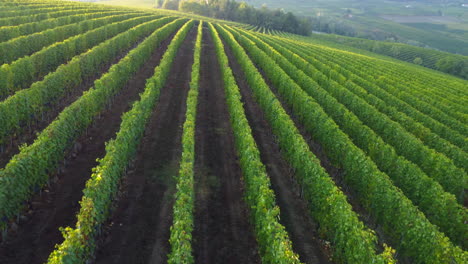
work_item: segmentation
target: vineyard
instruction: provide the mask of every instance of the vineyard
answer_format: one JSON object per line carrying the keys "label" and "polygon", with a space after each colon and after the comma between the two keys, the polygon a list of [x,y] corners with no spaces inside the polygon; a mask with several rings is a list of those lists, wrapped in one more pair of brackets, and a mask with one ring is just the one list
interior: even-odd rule
{"label": "vineyard", "polygon": [[0,263],[359,263],[468,263],[468,196],[468,81],[444,73],[366,52],[361,54],[275,31],[260,33],[251,26],[173,11],[154,9],[136,9],[88,3],[49,0],[0,0],[0,226],[1,230]]}
{"label": "vineyard", "polygon": [[[461,55],[413,46],[407,44],[386,42],[341,36],[329,34],[317,34],[312,38],[300,38],[304,41],[311,41],[322,45],[335,46],[339,49],[349,49],[349,47],[353,47],[352,52],[362,53],[361,49],[395,58],[399,60],[408,62],[424,66],[428,68],[434,69],[457,76],[464,79],[468,79],[468,56]],[[267,32],[267,33],[289,37],[297,38],[297,36],[287,35],[283,32]],[[260,31],[263,29],[258,29],[256,30]]]}

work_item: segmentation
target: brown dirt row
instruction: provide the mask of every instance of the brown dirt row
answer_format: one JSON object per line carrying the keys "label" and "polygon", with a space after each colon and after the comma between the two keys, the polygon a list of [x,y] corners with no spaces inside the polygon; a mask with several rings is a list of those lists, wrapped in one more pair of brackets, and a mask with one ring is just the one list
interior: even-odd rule
{"label": "brown dirt row", "polygon": [[182,125],[185,120],[186,102],[193,59],[193,51],[196,35],[195,26],[190,32],[178,52],[165,86],[162,88],[159,101],[156,106],[148,125],[138,153],[121,186],[121,191],[113,214],[107,223],[98,245],[95,263],[165,263],[169,249],[169,235],[172,218],[173,197],[175,189],[174,177],[177,175],[181,153],[181,145]]}
{"label": "brown dirt row", "polygon": [[[28,124],[22,125],[20,130],[13,134],[7,141],[8,143],[1,146],[0,159],[0,168],[4,168],[11,158],[19,152],[19,146],[23,144],[32,144],[36,138],[36,133],[40,132],[46,127],[68,106],[81,97],[84,91],[86,91],[93,86],[95,80],[99,79],[102,75],[108,71],[113,64],[115,64],[128,54],[128,52],[138,46],[145,38],[142,38],[130,48],[123,51],[112,60],[101,66],[94,75],[87,78],[79,85],[68,92],[61,98],[57,100],[54,104],[47,104],[48,109],[40,116],[36,117],[38,120],[31,121],[29,125]],[[35,81],[41,81],[41,79]]]}
{"label": "brown dirt row", "polygon": [[234,56],[229,46],[225,42],[225,49],[230,61],[230,66],[236,78],[236,81],[240,89],[246,115],[252,129],[253,135],[261,154],[262,163],[266,166],[267,172],[271,180],[272,187],[276,195],[276,201],[281,210],[280,221],[286,228],[293,244],[294,251],[299,254],[301,261],[305,263],[330,263],[326,244],[318,236],[317,229],[319,228],[312,218],[307,207],[307,203],[300,197],[301,193],[300,187],[294,179],[293,170],[289,165],[282,157],[279,146],[276,141],[270,126],[265,117],[262,110],[255,100],[252,93],[251,89],[247,83],[244,73],[241,67]]}
{"label": "brown dirt row", "polygon": [[[126,84],[120,93],[112,99],[113,103],[106,109],[88,130],[86,135],[81,136],[69,154],[64,165],[58,174],[54,176],[51,186],[35,196],[29,204],[29,208],[25,214],[20,217],[19,226],[15,224],[8,238],[0,247],[0,263],[42,263],[47,260],[48,255],[52,252],[54,245],[62,242],[63,238],[58,227],[73,226],[76,220],[75,216],[79,208],[79,204],[85,184],[91,174],[91,169],[97,165],[96,158],[105,156],[105,142],[113,138],[121,124],[121,115],[130,109],[131,103],[139,98],[139,93],[143,91],[146,79],[153,75],[154,70],[172,37],[168,37],[154,52],[147,62]],[[62,102],[60,108],[65,107],[66,103]],[[79,92],[85,87],[80,87]],[[109,64],[102,69],[108,68]],[[68,98],[75,98],[75,95]]]}
{"label": "brown dirt row", "polygon": [[249,222],[249,217],[247,207],[243,199],[243,185],[241,180],[242,176],[235,149],[233,134],[229,119],[220,67],[217,60],[213,41],[205,26],[201,60],[201,72],[198,109],[197,116],[195,148],[196,155],[195,174],[195,189],[196,193],[195,216],[195,227],[193,235],[195,263],[202,263],[206,264],[213,263],[260,263],[257,247],[252,228]]}

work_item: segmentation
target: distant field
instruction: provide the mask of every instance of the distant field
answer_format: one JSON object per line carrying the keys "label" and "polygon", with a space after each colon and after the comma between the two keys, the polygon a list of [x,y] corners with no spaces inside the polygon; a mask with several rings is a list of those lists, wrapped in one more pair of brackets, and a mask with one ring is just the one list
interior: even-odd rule
{"label": "distant field", "polygon": [[[331,46],[344,50],[349,50],[356,53],[369,54],[367,51],[392,57],[402,61],[418,64],[429,68],[439,70],[468,80],[468,56],[458,55],[446,52],[439,51],[431,49],[423,48],[401,43],[377,41],[368,39],[348,37],[332,34],[326,34],[318,32],[309,37],[303,37],[303,39],[317,44]],[[443,65],[439,63],[445,60],[446,61],[450,61],[450,65]]]}
{"label": "distant field", "polygon": [[444,24],[461,23],[464,21],[462,20],[454,17],[440,16],[408,16],[386,15],[382,15],[381,17],[385,19],[393,21],[399,23],[437,23]]}
{"label": "distant field", "polygon": [[[294,0],[290,1],[276,0],[253,0],[249,1],[259,7],[263,2],[272,8],[281,8],[305,16],[320,16],[329,17],[340,23],[351,26],[357,31],[357,36],[362,37],[381,40],[375,33],[382,32],[397,36],[400,42],[408,43],[421,46],[427,46],[444,51],[468,55],[468,8],[463,8],[459,3],[439,4],[426,3],[415,1],[387,1],[365,0],[361,1],[353,0],[334,0],[328,1],[322,0],[314,1]],[[413,23],[425,23],[429,25],[443,25],[447,27],[434,30],[428,26],[424,28],[418,26],[414,27]],[[346,18],[345,15],[349,8],[354,18]]]}

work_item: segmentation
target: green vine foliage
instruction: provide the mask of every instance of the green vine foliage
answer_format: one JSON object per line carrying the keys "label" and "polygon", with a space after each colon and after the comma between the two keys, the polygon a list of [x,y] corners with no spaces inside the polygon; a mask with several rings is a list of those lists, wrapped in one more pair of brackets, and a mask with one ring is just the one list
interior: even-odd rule
{"label": "green vine foliage", "polygon": [[[11,76],[7,81],[0,83],[0,98],[13,94],[17,90],[28,88],[34,80],[37,80],[54,71],[60,64],[65,63],[78,54],[85,52],[89,49],[98,44],[141,23],[156,19],[159,16],[139,16],[136,14],[124,14],[84,21],[78,24],[76,29],[70,30],[70,35],[77,35],[60,42],[63,33],[58,29],[52,29],[50,34],[46,31],[24,37],[17,38],[8,42],[0,43],[0,54],[14,54],[16,49],[20,51],[22,55],[14,56],[14,58],[20,58],[8,64],[3,64],[0,69],[0,78],[7,76]],[[49,43],[49,35],[51,34],[59,34],[53,41]],[[23,56],[31,53],[36,49],[43,48],[43,49],[28,56]],[[23,52],[29,49],[24,47],[30,47],[32,52]]]}
{"label": "green vine foliage", "polygon": [[[145,91],[141,95],[140,100],[134,103],[131,110],[122,115],[122,123],[115,139],[110,141],[106,145],[106,155],[100,160],[84,190],[84,195],[80,203],[81,207],[77,217],[77,223],[74,229],[68,227],[63,230],[64,242],[56,247],[55,251],[49,256],[48,263],[53,264],[64,263],[85,263],[94,252],[95,246],[94,238],[99,231],[102,224],[108,216],[112,200],[118,189],[119,182],[129,162],[136,152],[140,141],[144,133],[145,126],[159,97],[160,90],[164,85],[169,74],[172,63],[179,48],[194,23],[192,19],[180,29],[170,44],[153,76],[147,80]],[[180,25],[181,20],[177,20],[165,27],[173,30]],[[148,58],[142,54],[139,59]],[[155,50],[150,45],[149,50]]]}
{"label": "green vine foliage", "polygon": [[352,142],[348,136],[340,130],[338,126],[325,112],[321,106],[287,75],[275,61],[260,49],[251,41],[242,40],[244,49],[248,50],[252,59],[265,73],[268,78],[278,89],[279,94],[284,98],[285,103],[291,106],[293,112],[311,135],[319,141],[331,160],[344,169],[345,173],[344,181],[353,188],[363,206],[383,228],[386,235],[399,253],[408,258],[414,263],[463,263],[467,261],[468,254],[451,243],[448,237],[439,231],[437,227],[430,223],[423,213],[395,186],[387,175],[381,172],[368,156]]}
{"label": "green vine foliage", "polygon": [[62,17],[48,19],[35,22],[27,23],[15,26],[6,26],[0,28],[0,41],[3,42],[19,37],[32,34],[38,32],[49,30],[49,29],[63,26],[75,23],[79,23],[86,20],[90,20],[102,17],[116,15],[120,14],[124,14],[124,11],[118,10],[90,10],[87,13],[86,10],[78,10],[75,14]]}
{"label": "green vine foliage", "polygon": [[[91,6],[87,3],[60,1],[33,2],[9,0],[7,1],[2,1],[2,9],[0,12],[0,27],[7,32],[20,32],[22,35],[29,34],[45,29],[51,28],[50,24],[58,26],[63,25],[58,21],[68,21],[64,18],[79,14],[84,14],[98,12],[117,11],[128,12],[128,9],[116,6],[95,5]],[[58,25],[51,21],[53,19],[57,20]],[[18,36],[13,34],[13,38]],[[5,39],[0,38],[1,42]],[[0,34],[3,38],[2,32]]]}
{"label": "green vine foliage", "polygon": [[77,10],[92,10],[87,7],[79,7],[75,8],[71,7],[63,7],[65,8],[57,9],[54,11],[44,10],[44,12],[32,15],[23,15],[12,17],[14,18],[8,17],[0,18],[0,27],[7,26],[13,26],[22,24],[27,23],[35,22],[47,19],[65,16],[67,15],[71,15],[75,14]]}
{"label": "green vine foliage", "polygon": [[[228,43],[241,66],[255,98],[272,128],[273,132],[276,136],[284,157],[295,170],[295,176],[304,191],[304,197],[309,204],[310,213],[320,226],[319,233],[323,237],[330,241],[333,248],[333,257],[336,262],[343,263],[394,263],[391,248],[385,247],[385,251],[381,254],[376,253],[376,246],[377,238],[374,232],[366,228],[353,210],[346,197],[320,165],[320,162],[309,149],[307,144],[292,121],[266,83],[244,50],[237,42],[230,32],[218,27],[223,38]],[[251,46],[256,45],[250,41]]]}
{"label": "green vine foliage", "polygon": [[447,192],[454,194],[460,202],[464,201],[464,191],[468,186],[468,178],[466,172],[462,169],[457,167],[452,160],[425,145],[417,138],[408,132],[398,123],[392,120],[384,114],[379,112],[372,106],[366,103],[364,99],[355,96],[348,90],[342,87],[337,82],[330,80],[324,76],[318,77],[316,73],[318,83],[357,116],[366,125],[380,135],[383,140],[394,147],[395,151],[417,165],[429,176],[441,184]]}
{"label": "green vine foliage", "polygon": [[[287,49],[288,53],[280,52],[285,56],[292,57],[292,51],[303,59],[301,60],[294,57],[296,62],[303,64],[307,62],[307,67],[302,66],[301,70],[309,76],[317,75],[316,80],[321,82],[324,88],[328,88],[328,83],[332,81],[325,77],[330,75],[337,84],[349,90],[356,95],[366,100],[367,103],[386,115],[428,146],[452,159],[455,165],[466,170],[468,169],[468,164],[465,162],[468,158],[467,152],[468,147],[461,135],[455,131],[442,126],[436,122],[429,116],[422,114],[411,106],[403,102],[385,90],[380,88],[372,81],[370,81],[341,66],[349,63],[332,61],[329,56],[325,56],[324,52],[319,52],[298,49],[296,45],[273,38],[268,38],[269,44],[275,46],[278,51]],[[447,104],[451,108],[457,109],[454,113],[463,112],[463,109],[455,104]],[[465,116],[459,115],[460,121],[468,121]],[[350,96],[349,91],[346,95]]]}
{"label": "green vine foliage", "polygon": [[119,30],[123,32],[80,55],[73,58],[69,63],[59,66],[55,72],[50,73],[41,81],[35,82],[30,88],[19,91],[0,103],[0,144],[4,144],[6,138],[26,124],[40,117],[41,114],[46,111],[48,105],[52,105],[67,92],[71,90],[97,72],[102,65],[111,60],[124,50],[129,48],[140,39],[153,32],[155,28],[161,27],[170,21],[174,20],[174,17],[166,17],[146,22],[142,21],[138,22],[130,20],[127,25]]}
{"label": "green vine foliage", "polygon": [[198,93],[200,74],[200,61],[202,45],[203,26],[203,22],[200,20],[198,28],[194,54],[194,61],[192,67],[190,89],[188,93],[187,102],[186,119],[183,126],[182,145],[182,154],[176,188],[175,201],[173,208],[173,223],[170,230],[170,239],[171,251],[168,257],[168,264],[189,264],[194,262],[192,251],[192,234],[194,223],[193,213],[194,209],[194,173],[193,169],[195,160],[195,131],[197,111]]}
{"label": "green vine foliage", "polygon": [[228,58],[224,50],[224,46],[216,30],[211,23],[209,24],[211,32],[216,48],[219,64],[222,70],[227,103],[234,135],[237,152],[239,156],[240,164],[243,173],[246,189],[246,200],[250,208],[261,256],[263,263],[300,263],[298,256],[293,250],[291,242],[285,228],[278,221],[280,211],[278,206],[276,205],[274,192],[270,188],[271,184],[265,168],[261,161],[260,154],[254,139],[242,105],[240,92],[229,64]]}
{"label": "green vine foliage", "polygon": [[[260,39],[243,31],[242,36],[247,37],[271,57],[298,85],[321,105],[325,111],[353,141],[360,148],[375,162],[379,169],[388,174],[392,179],[394,184],[402,190],[427,217],[431,222],[437,225],[456,243],[465,247],[465,239],[468,235],[468,228],[464,222],[468,219],[467,211],[462,205],[458,204],[454,195],[445,192],[443,188],[434,180],[430,178],[416,165],[397,155],[396,151],[379,137],[373,130],[363,124],[359,119],[332,96],[346,95],[343,97],[353,100],[353,95],[331,79],[328,86],[317,84],[310,76],[318,76],[320,72],[299,56],[293,53],[289,49],[273,43],[268,44]],[[330,88],[337,89],[336,93],[326,93]]]}
{"label": "green vine foliage", "polygon": [[40,133],[33,144],[21,148],[20,153],[14,156],[4,169],[0,170],[0,214],[2,218],[1,227],[5,227],[9,219],[15,216],[21,209],[23,202],[29,198],[36,190],[47,183],[49,174],[54,171],[64,158],[67,151],[73,144],[75,139],[86,130],[93,120],[105,107],[110,100],[142,65],[160,42],[178,28],[184,19],[180,19],[167,24],[154,31],[160,25],[156,23],[148,29],[153,33],[118,63],[112,66],[108,73],[104,74],[100,79],[95,81],[94,86],[76,101],[64,110],[45,130]]}
{"label": "green vine foliage", "polygon": [[[378,73],[380,77],[376,80],[372,74],[380,63],[375,59],[372,64],[357,63],[367,60],[365,56],[357,60],[344,52],[328,49],[326,53],[321,49],[309,47],[304,48],[296,42],[284,39],[274,38],[272,41],[294,52],[303,58],[314,68],[326,70],[320,66],[327,63],[336,71],[351,81],[346,81],[343,85],[357,94],[368,97],[380,111],[384,111],[404,126],[419,138],[434,148],[446,154],[459,166],[467,170],[467,166],[459,152],[452,149],[457,147],[466,153],[468,149],[468,144],[464,137],[457,131],[436,119],[440,112],[425,108],[429,106],[425,101],[430,90],[428,86],[423,87],[425,91],[416,82],[406,85],[394,87],[395,83],[389,84],[391,78],[382,76],[382,72]],[[468,120],[454,113],[467,113],[467,108],[441,97],[430,96],[430,104],[444,110],[445,115],[454,115],[463,120]],[[447,87],[454,87],[454,82],[440,84],[435,83],[436,88],[442,91]],[[393,109],[384,108],[378,99],[401,112],[400,117]],[[405,114],[419,122],[408,123],[407,119],[402,118],[401,114]],[[408,93],[418,91],[417,99]],[[390,69],[393,64],[380,62]],[[447,140],[452,144],[445,144],[440,138]],[[398,81],[403,83],[405,75]],[[393,73],[402,76],[401,72]],[[439,116],[444,119],[444,114]],[[427,127],[422,129],[421,125]],[[434,83],[432,79],[428,81]],[[422,111],[424,109],[431,111]],[[436,98],[435,102],[432,97]]]}
{"label": "green vine foliage", "polygon": [[[463,135],[468,134],[468,125],[461,120],[467,121],[466,85],[464,81],[426,69],[412,67],[401,63],[396,64],[365,56],[361,56],[357,60],[355,54],[351,54],[335,49],[323,46],[311,45],[301,42],[295,42],[295,49],[300,49],[309,54],[312,50],[314,54],[320,53],[322,57],[326,54],[327,60],[331,60],[342,65],[339,67],[335,67],[333,71],[340,72],[344,68],[366,78],[366,80],[377,85],[397,98],[438,122],[454,131]],[[399,76],[395,79],[391,76]],[[466,141],[462,145],[467,146]],[[324,48],[328,52],[323,52]]]}
{"label": "green vine foliage", "polygon": [[[20,58],[38,51],[47,46],[64,40],[70,37],[85,33],[90,30],[101,27],[114,22],[117,22],[122,15],[116,14],[117,15],[85,20],[78,23],[66,25],[54,28],[28,35],[19,37],[0,43],[0,64],[9,63]],[[139,14],[125,14],[120,20],[136,17]]]}

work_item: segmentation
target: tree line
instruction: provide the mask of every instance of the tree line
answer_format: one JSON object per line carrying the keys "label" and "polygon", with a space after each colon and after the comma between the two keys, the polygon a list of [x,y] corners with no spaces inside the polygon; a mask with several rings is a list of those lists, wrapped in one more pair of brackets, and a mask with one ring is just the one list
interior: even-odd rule
{"label": "tree line", "polygon": [[231,0],[156,0],[156,6],[162,8],[182,11],[215,18],[235,21],[249,24],[274,30],[278,30],[303,35],[309,35],[312,29],[312,25],[310,20],[305,18],[300,18],[289,12],[279,9],[270,10],[264,5],[260,8],[256,8],[244,2],[238,2]]}

